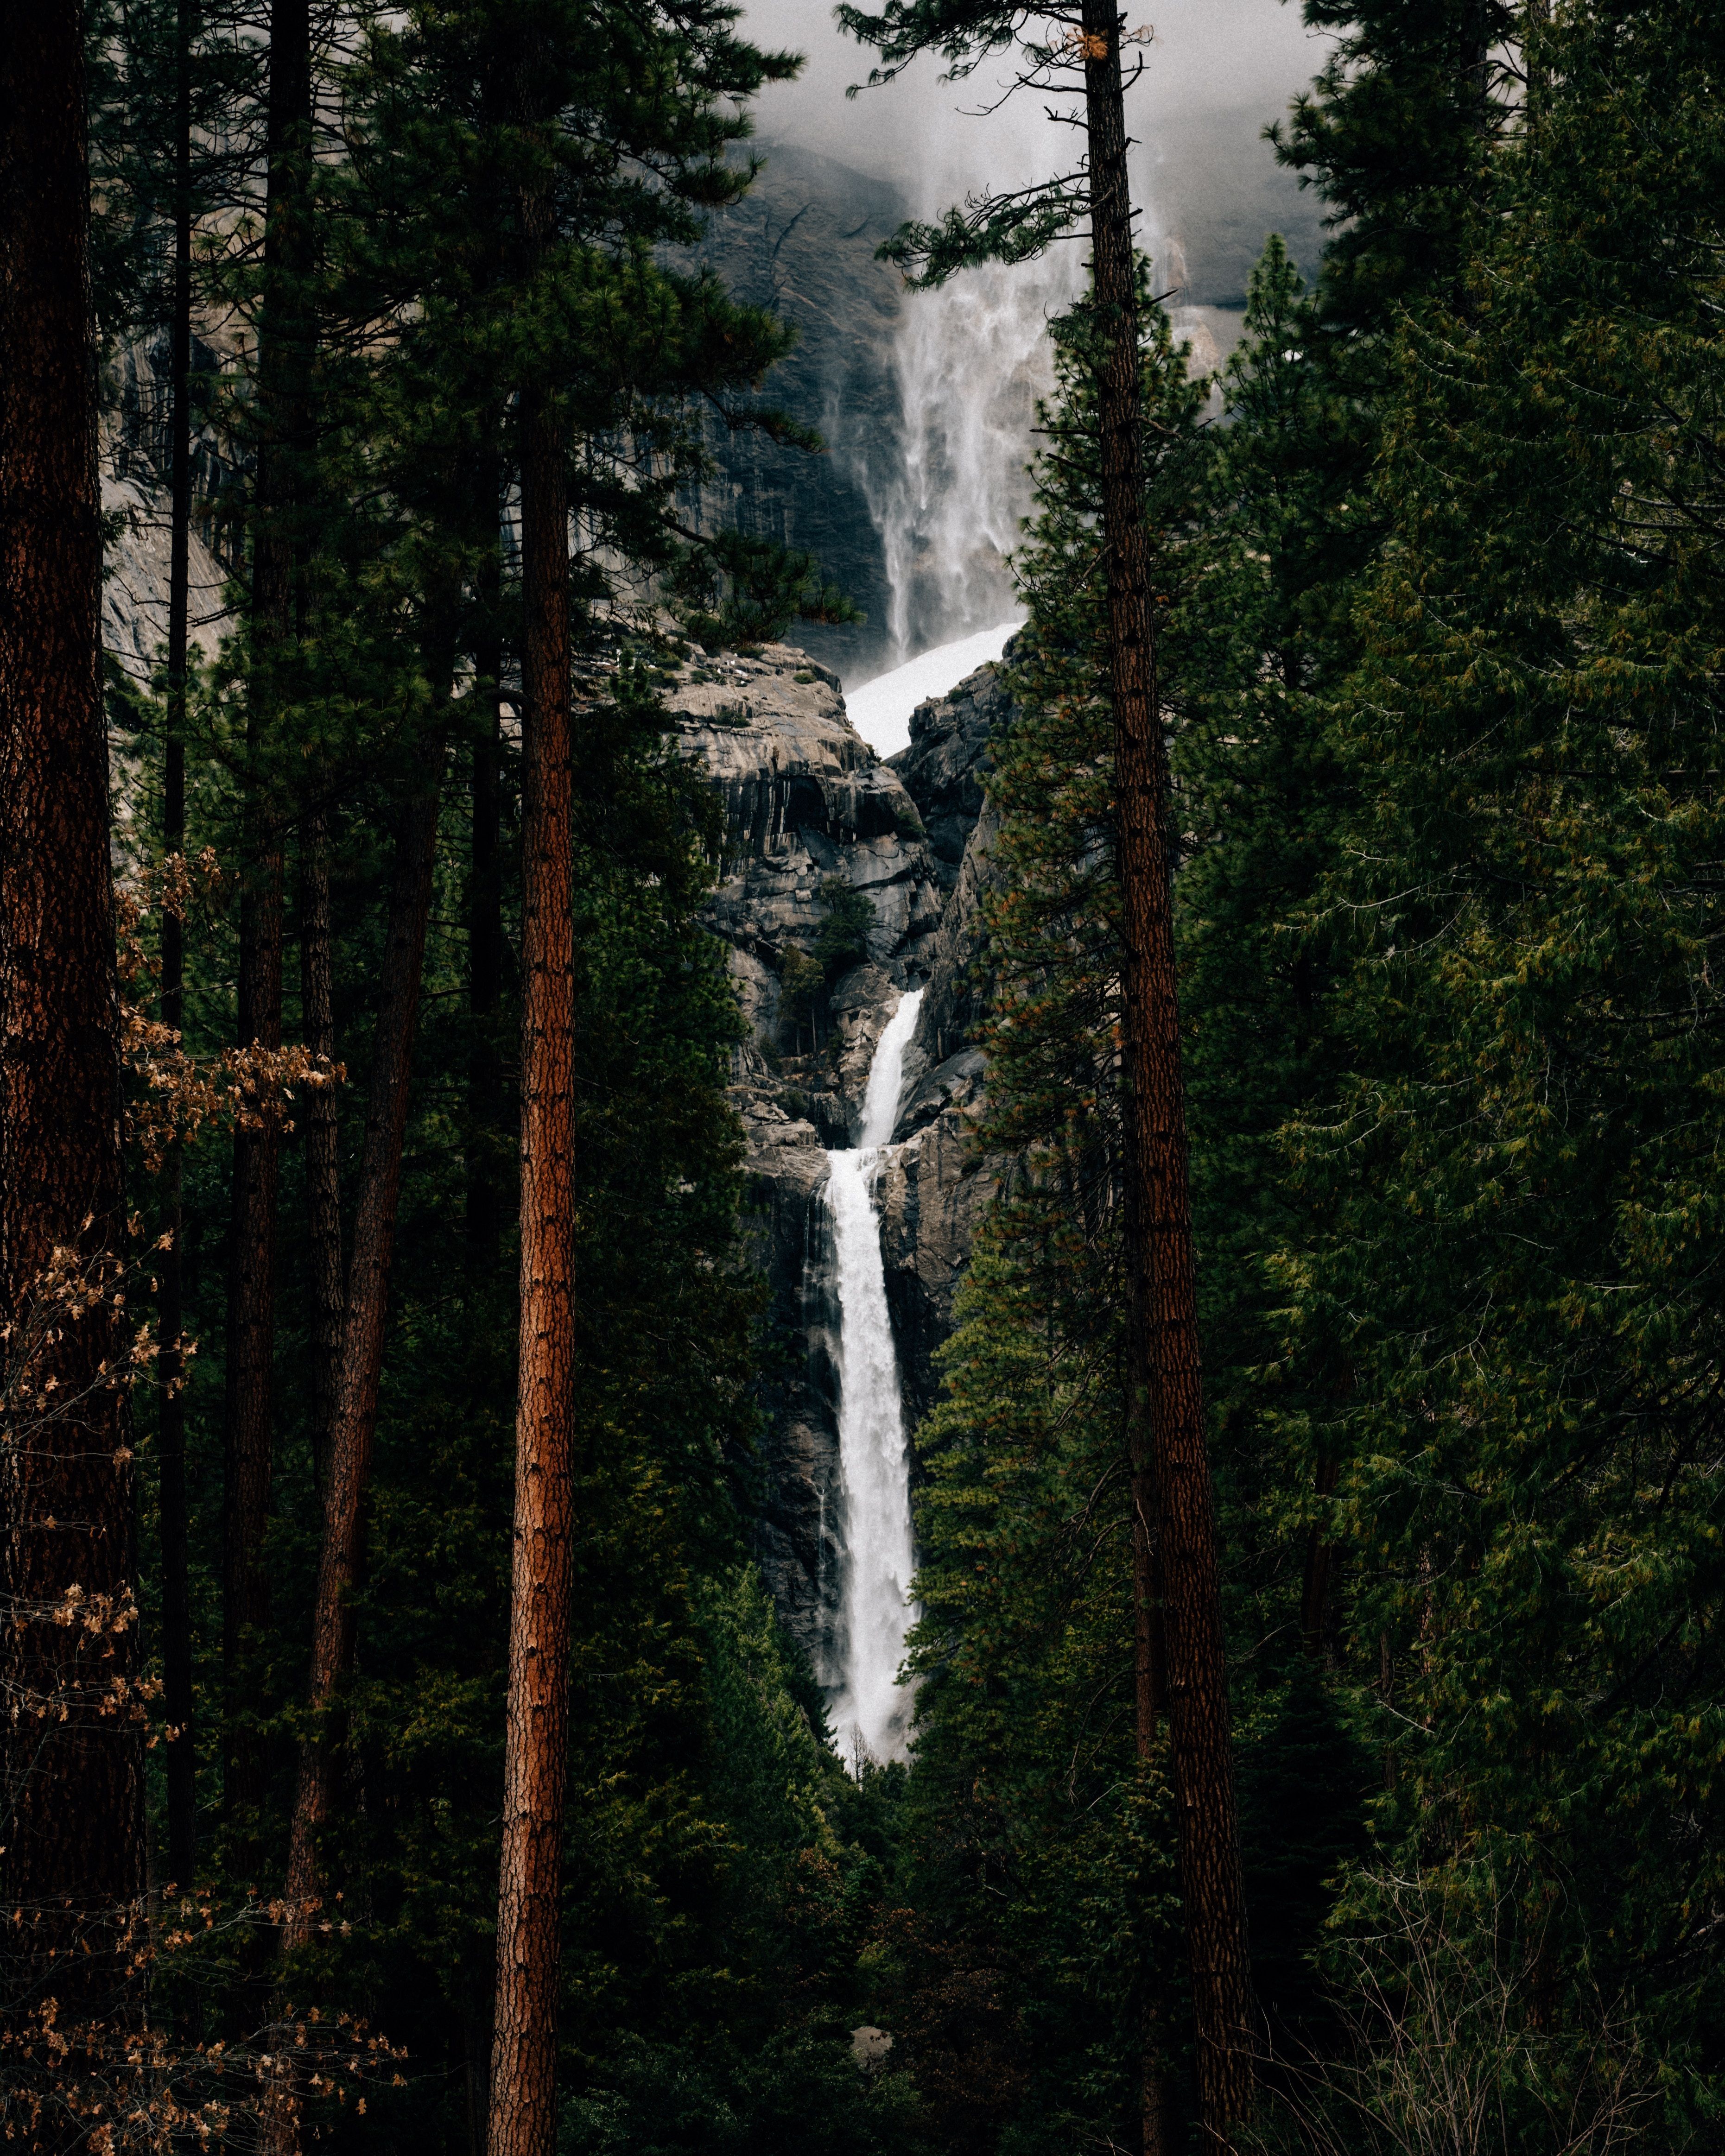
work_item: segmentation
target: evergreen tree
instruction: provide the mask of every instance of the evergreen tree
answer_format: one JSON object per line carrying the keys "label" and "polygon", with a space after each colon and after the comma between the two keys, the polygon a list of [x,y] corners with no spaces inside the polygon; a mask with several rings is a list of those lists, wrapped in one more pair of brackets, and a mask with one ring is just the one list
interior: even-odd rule
{"label": "evergreen tree", "polygon": [[[1221,2142],[1250,2105],[1250,1979],[1240,1887],[1212,1472],[1207,1449],[1193,1248],[1186,1116],[1172,902],[1175,842],[1158,673],[1151,536],[1146,523],[1140,336],[1143,299],[1134,242],[1122,75],[1124,47],[1148,33],[1128,30],[1114,0],[1084,0],[1076,23],[1065,8],[1004,7],[997,0],[886,0],[879,15],[843,5],[838,19],[883,58],[870,80],[883,83],[925,54],[939,53],[959,77],[1003,49],[1014,54],[1016,90],[1082,91],[1082,169],[950,212],[940,227],[907,225],[884,250],[936,284],[980,259],[1024,260],[1082,221],[1091,244],[1091,301],[1086,342],[1094,387],[1094,502],[1106,589],[1108,692],[1115,725],[1113,850],[1122,904],[1121,1055],[1128,1108],[1122,1168],[1128,1205],[1129,1389],[1142,1515],[1138,1589],[1142,1720],[1165,1707],[1170,1723],[1204,2130]],[[1146,2148],[1162,2146],[1157,2103],[1145,2103]],[[1158,1633],[1167,1684],[1153,1685],[1152,1631]]]}
{"label": "evergreen tree", "polygon": [[[1671,1913],[1707,1897],[1707,1798],[1686,1764],[1709,1724],[1712,1483],[1700,1435],[1713,1380],[1707,1318],[1711,1060],[1707,957],[1715,608],[1697,566],[1717,542],[1699,480],[1716,354],[1710,331],[1716,130],[1704,113],[1717,33],[1686,8],[1579,8],[1543,34],[1544,95],[1497,164],[1455,282],[1408,306],[1385,415],[1379,502],[1393,536],[1362,605],[1364,653],[1340,701],[1339,743],[1358,792],[1324,902],[1354,924],[1342,1009],[1352,1076],[1298,1132],[1302,1158],[1334,1226],[1285,1260],[1298,1326],[1343,1341],[1354,1382],[1332,1409],[1327,1444],[1347,1461],[1334,1507],[1360,1566],[1351,1628],[1358,1671],[1380,1676],[1394,1786],[1378,1827],[1494,1968],[1508,1958],[1514,2013],[1540,2038],[1538,2077],[1580,2074],[1604,1996],[1651,2018],[1675,2104],[1706,2103],[1714,1958]],[[1514,2131],[1539,2136],[1538,2087],[1521,2089]],[[1608,181],[1597,159],[1602,139],[1621,146]],[[1356,1901],[1364,1922],[1381,1902],[1368,1879]]]}

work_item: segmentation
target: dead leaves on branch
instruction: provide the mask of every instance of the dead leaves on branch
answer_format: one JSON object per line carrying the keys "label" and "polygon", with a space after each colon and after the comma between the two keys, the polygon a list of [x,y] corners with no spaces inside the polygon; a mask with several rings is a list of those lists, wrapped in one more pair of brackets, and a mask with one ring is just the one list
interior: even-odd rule
{"label": "dead leaves on branch", "polygon": [[[154,1291],[151,1266],[165,1236],[129,1259],[69,1245],[56,1246],[9,1321],[0,1325],[0,1467],[26,1453],[125,1477],[133,1460],[127,1416],[113,1409],[155,1370],[162,1345],[147,1319],[126,1327],[130,1299]],[[5,1657],[0,1712],[13,1738],[68,1726],[142,1728],[161,1682],[134,1672],[129,1650],[140,1614],[131,1583],[115,1589],[71,1579],[47,1594],[8,1596],[0,1602],[0,1624],[19,1644]],[[87,1328],[114,1345],[108,1353],[78,1352],[78,1337]],[[76,1524],[49,1515],[33,1524],[50,1536]],[[142,1241],[141,1223],[135,1215],[126,1225],[134,1244]],[[182,1339],[179,1383],[196,1344]],[[87,1217],[80,1229],[86,1235],[96,1224]]]}
{"label": "dead leaves on branch", "polygon": [[[367,2089],[385,2079],[399,2087],[403,2053],[352,2016],[285,2013],[240,2041],[190,2043],[160,2026],[129,2027],[109,2020],[64,2024],[52,1998],[0,2024],[0,2139],[32,2154],[77,2147],[95,2156],[180,2148],[292,2151],[347,2114],[365,2115]],[[271,1913],[254,1906],[225,1917],[202,1896],[185,1898],[167,1915],[137,1906],[123,1920],[135,1974],[167,1974],[174,1958],[206,1946],[213,1934],[264,1927]]]}
{"label": "dead leaves on branch", "polygon": [[285,1132],[294,1127],[285,1111],[298,1087],[331,1086],[345,1079],[345,1067],[297,1044],[271,1050],[259,1043],[225,1049],[212,1058],[200,1060],[185,1051],[182,1033],[151,1014],[146,1004],[161,967],[144,941],[144,927],[152,911],[182,921],[196,906],[213,901],[229,882],[209,847],[191,861],[177,853],[144,873],[137,883],[116,891],[120,983],[120,1035],[122,1061],[137,1081],[126,1107],[125,1135],[138,1145],[149,1173],[158,1173],[171,1147],[191,1143],[210,1128],[260,1129],[273,1122]]}

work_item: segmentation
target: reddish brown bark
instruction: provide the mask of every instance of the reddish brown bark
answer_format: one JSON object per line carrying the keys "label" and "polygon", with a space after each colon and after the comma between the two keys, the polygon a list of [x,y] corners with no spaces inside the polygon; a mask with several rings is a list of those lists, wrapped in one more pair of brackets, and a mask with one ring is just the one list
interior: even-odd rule
{"label": "reddish brown bark", "polygon": [[[196,1857],[196,1789],[193,1645],[189,1574],[189,1514],[185,1456],[182,1161],[175,1146],[164,1165],[162,1196],[169,1245],[158,1256],[158,1502],[169,1881],[184,1887],[193,1879]],[[196,12],[191,0],[181,0],[176,19],[174,239],[170,380],[170,557],[163,832],[165,853],[182,855],[185,841],[185,724],[189,613],[189,542],[192,505],[190,419],[192,256],[191,143],[191,49]],[[183,1025],[184,932],[178,913],[163,911],[159,1002],[162,1023],[178,1032]]]}
{"label": "reddish brown bark", "polygon": [[[304,1110],[306,1198],[306,1236],[312,1305],[312,1461],[314,1489],[321,1497],[325,1493],[331,1430],[335,1414],[345,1314],[342,1274],[336,1090],[332,1084],[312,1088]],[[301,831],[300,942],[302,1013],[308,1049],[330,1064],[335,1060],[328,812],[320,804],[307,815]]]}
{"label": "reddish brown bark", "polygon": [[[88,276],[88,176],[82,8],[74,0],[8,6],[0,23],[0,1321],[8,1383],[0,1438],[0,1678],[6,1702],[5,1827],[0,1852],[9,2027],[56,1999],[63,2027],[98,2016],[131,2020],[136,1980],[116,1947],[142,1886],[140,1726],[126,1692],[133,1671],[133,1477],[118,1374],[126,1332],[115,1294],[124,1248],[116,999],[105,739],[97,659],[101,546],[95,465],[95,360]],[[72,1275],[105,1291],[79,1315],[61,1301],[44,1329],[41,1282],[60,1251]]]}
{"label": "reddish brown bark", "polygon": [[[1135,1317],[1130,1327],[1128,1427],[1131,1476],[1134,1696],[1136,1749],[1141,1763],[1152,1758],[1159,1733],[1164,1688],[1156,1563],[1156,1504],[1147,1416],[1147,1387],[1142,1369],[1142,1290],[1136,1281],[1128,1288]],[[1165,2156],[1172,2144],[1163,2065],[1165,1984],[1160,1972],[1147,1969],[1142,2017],[1142,2052],[1140,2081],[1142,2156]]]}
{"label": "reddish brown bark", "polygon": [[521,403],[524,741],[520,1354],[505,1779],[489,2138],[490,2156],[552,2156],[556,2143],[555,2074],[562,1830],[567,1750],[573,1384],[573,1019],[567,498],[562,427],[543,393],[526,392]]}
{"label": "reddish brown bark", "polygon": [[1117,15],[1113,0],[1083,0],[1094,299],[1103,348],[1097,381],[1111,682],[1116,742],[1116,859],[1122,899],[1124,1054],[1131,1100],[1129,1174],[1143,1294],[1143,1334],[1172,1763],[1196,2037],[1200,2125],[1219,2146],[1250,2103],[1249,1975],[1238,1845],[1214,1512],[1198,1343],[1168,839],[1168,777],[1157,696],[1148,536],[1144,520],[1138,325]]}
{"label": "reddish brown bark", "polygon": [[[290,1951],[309,1938],[321,1887],[319,1842],[331,1810],[333,1756],[326,1722],[355,1653],[352,1592],[358,1577],[377,1417],[415,1029],[434,881],[439,793],[434,787],[413,798],[404,813],[391,897],[344,1330],[330,1440],[309,1691],[310,1731],[301,1751],[287,1882],[284,1946]],[[440,776],[441,747],[434,760]]]}

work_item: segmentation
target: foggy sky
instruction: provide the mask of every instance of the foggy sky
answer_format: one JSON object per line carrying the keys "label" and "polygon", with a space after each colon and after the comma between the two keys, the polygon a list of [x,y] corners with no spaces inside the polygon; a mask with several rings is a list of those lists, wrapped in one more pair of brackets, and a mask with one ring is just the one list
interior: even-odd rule
{"label": "foggy sky", "polygon": [[[743,28],[758,43],[806,54],[801,80],[768,90],[757,105],[757,127],[763,139],[793,141],[859,169],[896,181],[922,214],[932,214],[969,188],[1019,185],[1072,160],[1074,132],[1047,125],[1038,100],[1022,93],[988,117],[965,116],[994,97],[1007,71],[1004,57],[984,64],[967,83],[942,87],[937,63],[925,60],[896,82],[845,100],[845,85],[865,79],[872,55],[835,28],[829,0],[748,0]],[[1301,23],[1296,0],[1130,0],[1127,25],[1153,24],[1146,71],[1128,99],[1128,127],[1139,145],[1133,153],[1135,196],[1154,230],[1182,223],[1182,195],[1204,181],[1177,167],[1194,163],[1194,140],[1202,140],[1201,162],[1219,159],[1285,196],[1293,183],[1277,176],[1260,133],[1322,65],[1327,44]]]}

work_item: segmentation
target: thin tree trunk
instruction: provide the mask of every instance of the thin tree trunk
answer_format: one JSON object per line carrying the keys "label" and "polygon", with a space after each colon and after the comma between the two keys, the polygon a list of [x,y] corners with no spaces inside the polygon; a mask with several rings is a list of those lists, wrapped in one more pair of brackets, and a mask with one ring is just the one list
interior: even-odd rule
{"label": "thin tree trunk", "polygon": [[[553,2156],[562,1824],[567,1772],[573,1400],[573,1017],[567,500],[562,427],[547,395],[536,388],[521,396],[524,744],[520,1360],[496,1999],[490,2111],[489,2156]],[[544,234],[549,203],[526,202],[529,233]]]}
{"label": "thin tree trunk", "polygon": [[[56,2077],[75,2077],[80,2024],[135,2025],[141,1982],[122,1943],[143,1890],[141,1723],[133,1699],[134,1482],[119,1372],[126,1360],[126,1332],[114,1290],[124,1250],[116,998],[106,747],[98,661],[101,543],[95,463],[95,356],[89,276],[84,9],[74,0],[8,6],[0,27],[0,1307],[8,1410],[0,1453],[0,1676],[7,1701],[0,1898],[8,1910],[11,2031],[57,2000],[59,2025],[74,2046]],[[76,1316],[54,1300],[53,1322],[43,1327],[42,1278],[54,1265],[108,1291]]]}
{"label": "thin tree trunk", "polygon": [[[263,1556],[273,1473],[271,1389],[275,1317],[275,1250],[280,1167],[280,1121],[273,1108],[266,1107],[258,1126],[235,1132],[230,1237],[228,1377],[223,1515],[223,1671],[226,1716],[223,1800],[229,1815],[257,1806],[263,1795],[263,1754],[247,1719],[246,1659],[269,1614],[269,1586]],[[238,1037],[241,1044],[273,1050],[281,1046],[282,932],[281,854],[279,839],[253,856],[249,887],[242,893]]]}
{"label": "thin tree trunk", "polygon": [[[295,620],[293,506],[305,374],[305,199],[311,150],[310,23],[307,0],[274,0],[270,17],[264,310],[259,337],[259,443],[252,593],[253,641],[247,731],[249,796],[241,907],[238,1036],[241,1045],[280,1048],[283,951],[283,843],[280,816],[266,771]],[[275,1324],[275,1255],[280,1147],[280,1116],[267,1109],[257,1127],[235,1134],[231,1229],[227,1445],[223,1518],[223,1669],[227,1728],[224,1801],[230,1812],[256,1808],[263,1794],[263,1755],[247,1718],[246,1644],[267,1622],[269,1599],[263,1557],[273,1469],[271,1382]]]}
{"label": "thin tree trunk", "polygon": [[1117,860],[1123,902],[1125,1050],[1131,1101],[1129,1166],[1145,1295],[1145,1348],[1173,1770],[1194,2015],[1200,2126],[1221,2146],[1250,2104],[1249,1973],[1238,1845],[1212,1486],[1207,1453],[1197,1331],[1168,842],[1168,779],[1156,686],[1148,536],[1144,519],[1137,306],[1116,0],[1083,0],[1095,301],[1104,353],[1098,379],[1111,677],[1116,737]]}
{"label": "thin tree trunk", "polygon": [[[182,1889],[193,1883],[196,1859],[196,1780],[183,1354],[182,1163],[176,1145],[165,1161],[162,1190],[169,1241],[158,1262],[158,1398],[159,1515],[169,1880]],[[176,23],[175,198],[170,402],[172,434],[170,454],[171,527],[167,654],[168,683],[164,784],[164,851],[171,858],[185,851],[185,726],[189,615],[189,542],[192,501],[189,408],[192,296],[191,69],[196,0],[180,0]],[[184,930],[178,911],[163,910],[159,1003],[162,1023],[179,1034],[183,1025]]]}
{"label": "thin tree trunk", "polygon": [[[331,1430],[335,1413],[345,1313],[342,1274],[336,1088],[331,1084],[311,1088],[305,1109],[307,1241],[312,1300],[312,1462],[314,1488],[321,1499],[326,1490]],[[301,829],[300,956],[302,1011],[307,1048],[331,1064],[335,1058],[328,811],[321,803],[308,814]]]}
{"label": "thin tree trunk", "polygon": [[[290,1952],[309,1939],[321,1884],[319,1840],[331,1815],[333,1756],[326,1723],[340,1686],[352,1669],[354,1650],[353,1588],[357,1578],[376,1424],[416,1024],[434,882],[439,793],[435,782],[403,811],[390,906],[341,1355],[330,1442],[324,1524],[312,1636],[309,1732],[301,1751],[287,1880],[283,1947]],[[433,758],[437,780],[441,778],[441,745]]]}
{"label": "thin tree trunk", "polygon": [[[1146,1451],[1135,1445],[1132,1476],[1135,1714],[1137,1757],[1144,1763],[1153,1756],[1159,1728],[1161,1704],[1159,1615],[1157,1607],[1153,1532],[1153,1492]],[[1141,2020],[1140,2120],[1142,2156],[1167,2156],[1173,2145],[1163,2066],[1165,1984],[1158,1971],[1147,1971]]]}

